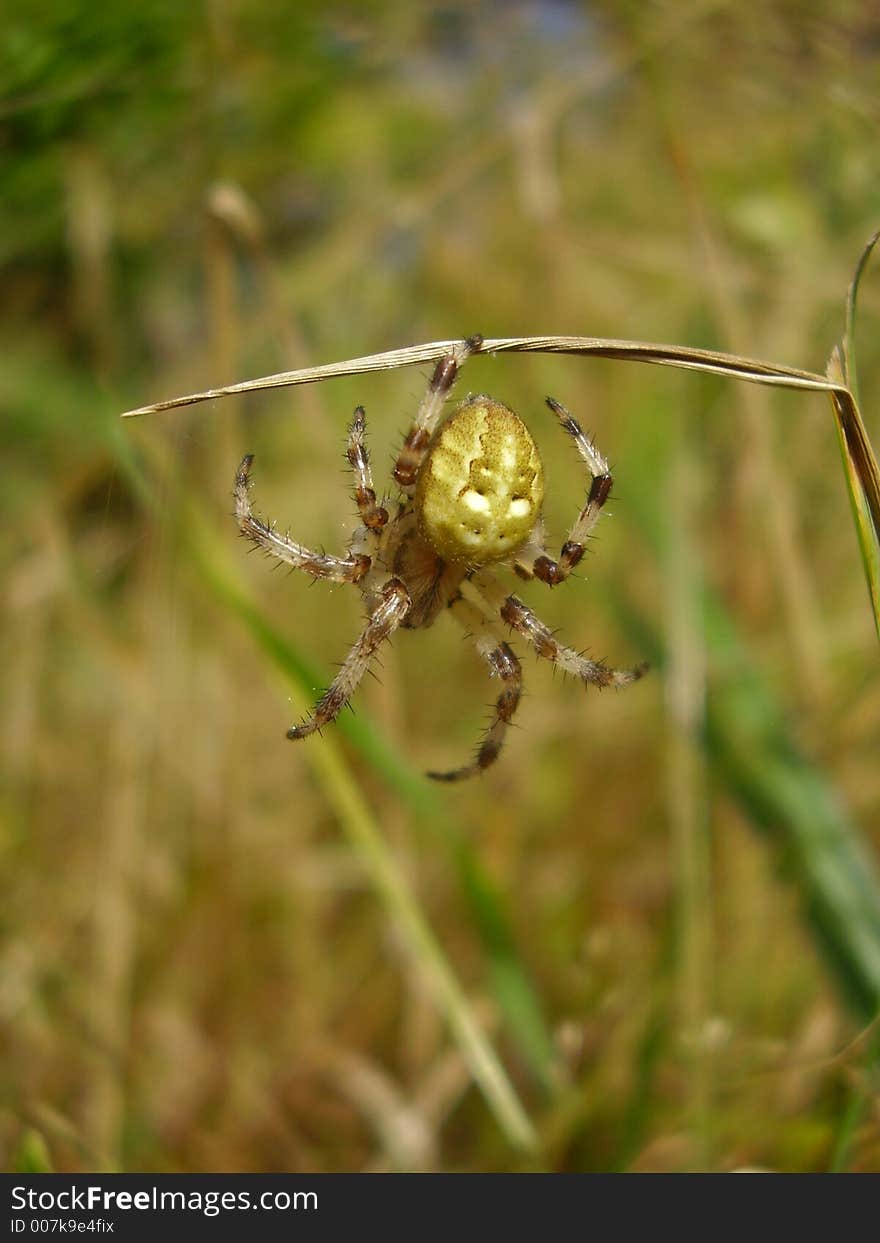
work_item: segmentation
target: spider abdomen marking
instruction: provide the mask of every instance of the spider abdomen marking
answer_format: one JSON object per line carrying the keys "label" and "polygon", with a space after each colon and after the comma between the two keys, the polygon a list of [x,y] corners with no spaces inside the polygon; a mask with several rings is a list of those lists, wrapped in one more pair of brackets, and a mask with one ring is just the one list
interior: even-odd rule
{"label": "spider abdomen marking", "polygon": [[477,567],[507,558],[526,542],[540,516],[544,490],[543,468],[538,450],[526,426],[512,410],[494,399],[482,394],[463,401],[438,432],[420,471],[414,501],[421,533],[444,559]]}

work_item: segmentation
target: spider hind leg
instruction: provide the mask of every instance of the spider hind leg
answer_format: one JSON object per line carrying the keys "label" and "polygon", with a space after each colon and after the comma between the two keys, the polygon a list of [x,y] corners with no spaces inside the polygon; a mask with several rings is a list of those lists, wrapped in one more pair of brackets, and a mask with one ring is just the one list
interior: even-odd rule
{"label": "spider hind leg", "polygon": [[298,740],[310,735],[336,719],[355,691],[368,670],[371,660],[379,646],[397,630],[410,608],[410,596],[400,579],[392,578],[383,587],[379,603],[368,620],[366,626],[349,652],[332,683],[320,698],[312,714],[300,724],[288,730],[287,737],[292,740]]}
{"label": "spider hind leg", "polygon": [[516,595],[508,595],[490,575],[484,572],[473,580],[484,599],[503,621],[526,640],[538,656],[548,660],[563,671],[576,677],[587,685],[625,687],[638,680],[648,671],[647,662],[630,669],[622,670],[613,668],[600,661],[595,661],[558,642],[552,630]]}
{"label": "spider hind leg", "polygon": [[522,675],[520,662],[510,646],[498,637],[492,624],[482,611],[469,601],[460,596],[451,601],[450,611],[474,641],[476,647],[489,666],[491,676],[501,678],[503,687],[497,698],[489,725],[479,745],[473,762],[456,769],[444,772],[430,771],[426,775],[437,781],[454,782],[465,779],[483,771],[494,763],[501,751],[507,730],[519,704],[522,688]]}

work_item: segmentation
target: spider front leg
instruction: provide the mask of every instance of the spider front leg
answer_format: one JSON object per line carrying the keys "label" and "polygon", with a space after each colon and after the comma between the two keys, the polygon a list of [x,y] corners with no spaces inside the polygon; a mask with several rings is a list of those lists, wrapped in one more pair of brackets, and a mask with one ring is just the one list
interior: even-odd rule
{"label": "spider front leg", "polygon": [[284,562],[315,577],[341,583],[358,583],[371,568],[371,558],[364,554],[352,554],[343,558],[313,551],[280,534],[253,514],[250,501],[250,472],[254,455],[247,455],[242,461],[235,479],[235,514],[241,534],[266,552]]}
{"label": "spider front leg", "polygon": [[491,721],[478,748],[473,762],[457,769],[445,772],[428,772],[427,777],[446,782],[462,780],[486,769],[496,760],[501,750],[507,730],[520,701],[522,686],[522,676],[520,662],[510,646],[498,637],[492,624],[482,611],[469,601],[460,596],[451,601],[450,608],[453,615],[471,637],[480,654],[488,663],[491,676],[500,678],[504,685],[497,699]]}
{"label": "spider front leg", "polygon": [[361,634],[349,652],[336,677],[317,703],[312,715],[299,725],[288,730],[287,737],[294,740],[308,736],[334,720],[357,688],[367,670],[372,657],[381,643],[392,635],[404,619],[411,605],[410,596],[400,579],[391,578],[381,590],[379,604],[374,610]]}
{"label": "spider front leg", "polygon": [[352,423],[349,430],[346,455],[355,476],[355,498],[363,524],[370,532],[380,533],[388,521],[388,511],[377,504],[369,458],[365,443],[365,412],[363,406],[358,406],[355,410]]}
{"label": "spider front leg", "polygon": [[549,660],[564,671],[573,675],[588,685],[624,687],[644,676],[649,666],[645,663],[628,670],[618,670],[588,658],[558,642],[553,633],[524,602],[514,595],[507,595],[489,573],[483,572],[472,580],[482,596],[504,621],[527,640],[538,656]]}
{"label": "spider front leg", "polygon": [[481,348],[483,339],[481,335],[476,334],[460,342],[449,354],[440,359],[437,363],[413,424],[406,437],[393,471],[393,477],[404,492],[410,494],[413,490],[430,442],[442,414],[444,404],[463,364],[470,356]]}
{"label": "spider front leg", "polygon": [[529,543],[516,558],[516,565],[551,587],[563,582],[583,557],[587,539],[598,521],[602,509],[610,494],[613,482],[606,460],[582,430],[579,424],[563,406],[552,398],[547,398],[547,404],[559,420],[562,427],[573,440],[592,477],[586,500],[561,550],[558,561],[552,560],[545,551],[542,538],[538,544]]}

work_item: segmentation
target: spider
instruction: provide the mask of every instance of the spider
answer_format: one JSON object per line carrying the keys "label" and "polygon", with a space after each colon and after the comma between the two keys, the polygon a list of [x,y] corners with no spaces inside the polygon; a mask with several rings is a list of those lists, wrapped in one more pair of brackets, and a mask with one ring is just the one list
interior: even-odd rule
{"label": "spider", "polygon": [[393,469],[393,478],[402,495],[395,509],[388,497],[378,504],[365,442],[365,411],[357,407],[348,435],[347,458],[354,475],[354,494],[362,525],[355,530],[344,558],[309,550],[253,515],[250,498],[252,455],[244,457],[235,479],[235,514],[241,534],[270,555],[315,577],[332,582],[358,584],[366,606],[367,622],[335,678],[306,720],[287,731],[288,739],[303,739],[335,720],[360,683],[376,650],[398,629],[428,628],[442,612],[449,611],[473,640],[491,675],[502,683],[489,724],[472,761],[451,771],[427,773],[430,778],[453,783],[483,771],[497,759],[521,696],[521,663],[504,636],[502,622],[538,654],[589,685],[624,687],[641,677],[647,666],[618,671],[567,648],[521,599],[502,588],[488,567],[510,567],[524,580],[538,579],[551,588],[565,581],[579,562],[613,485],[606,461],[562,404],[549,397],[546,402],[574,443],[591,476],[587,498],[556,561],[546,552],[542,514],[544,476],[538,449],[525,425],[511,409],[488,395],[470,395],[445,416],[444,406],[463,363],[482,346],[482,337],[472,335],[439,360]]}

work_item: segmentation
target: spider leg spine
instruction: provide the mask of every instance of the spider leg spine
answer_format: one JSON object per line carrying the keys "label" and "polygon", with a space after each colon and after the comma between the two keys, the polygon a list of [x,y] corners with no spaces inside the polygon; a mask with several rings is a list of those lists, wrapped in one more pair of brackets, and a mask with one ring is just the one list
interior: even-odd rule
{"label": "spider leg spine", "polygon": [[274,525],[263,522],[253,513],[250,497],[252,482],[250,474],[254,456],[250,453],[242,460],[235,478],[235,515],[241,535],[268,554],[314,577],[341,583],[356,583],[365,577],[372,565],[372,560],[367,554],[355,554],[342,558],[309,549],[288,537],[280,535]]}
{"label": "spider leg spine", "polygon": [[400,626],[411,605],[409,593],[400,579],[392,578],[383,586],[380,602],[365,626],[330,685],[318,701],[310,717],[287,731],[287,739],[298,740],[308,736],[334,720],[348,702],[366,673],[376,649]]}
{"label": "spider leg spine", "polygon": [[414,421],[407,433],[393,470],[393,477],[398,485],[407,493],[412,493],[429,444],[443,412],[444,404],[464,363],[470,355],[480,350],[483,339],[481,335],[476,334],[463,340],[448,354],[438,360]]}
{"label": "spider leg spine", "polygon": [[355,409],[347,440],[346,456],[355,477],[355,499],[361,520],[370,532],[379,533],[387,524],[389,517],[388,510],[378,504],[374,488],[369,457],[365,441],[365,431],[366,427],[364,406],[359,406]]}
{"label": "spider leg spine", "polygon": [[432,779],[449,783],[458,781],[483,772],[499,757],[507,730],[520,703],[522,691],[522,672],[519,660],[508,643],[498,638],[493,624],[483,611],[460,594],[449,606],[460,625],[472,634],[473,642],[489,667],[490,676],[500,678],[503,685],[492,708],[488,723],[471,763],[447,772],[430,771],[426,774]]}
{"label": "spider leg spine", "polygon": [[574,675],[587,685],[605,686],[612,685],[620,687],[628,685],[642,677],[647,668],[644,664],[628,670],[619,670],[582,656],[574,650],[558,642],[550,628],[516,595],[506,595],[501,587],[488,574],[483,574],[474,582],[484,599],[496,610],[504,622],[527,640],[538,656],[548,660],[562,671]]}
{"label": "spider leg spine", "polygon": [[586,499],[556,560],[552,559],[542,548],[529,567],[531,574],[551,588],[565,581],[582,559],[586,550],[585,546],[611,493],[613,480],[607,461],[566,408],[549,396],[546,403],[557,417],[563,430],[573,439],[579,455],[590,472],[591,480]]}

